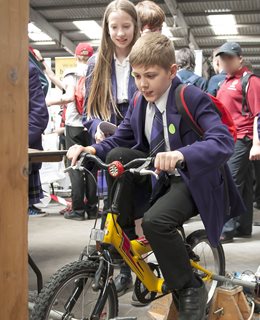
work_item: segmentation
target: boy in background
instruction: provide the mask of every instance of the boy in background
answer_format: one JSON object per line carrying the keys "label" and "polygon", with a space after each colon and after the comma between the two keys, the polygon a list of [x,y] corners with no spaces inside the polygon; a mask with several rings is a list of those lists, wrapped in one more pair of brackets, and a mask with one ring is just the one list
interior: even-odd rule
{"label": "boy in background", "polygon": [[149,32],[157,32],[161,33],[163,24],[165,21],[165,17],[166,19],[164,12],[159,5],[152,1],[146,0],[140,2],[135,6],[140,20],[140,31],[141,35],[145,34]]}

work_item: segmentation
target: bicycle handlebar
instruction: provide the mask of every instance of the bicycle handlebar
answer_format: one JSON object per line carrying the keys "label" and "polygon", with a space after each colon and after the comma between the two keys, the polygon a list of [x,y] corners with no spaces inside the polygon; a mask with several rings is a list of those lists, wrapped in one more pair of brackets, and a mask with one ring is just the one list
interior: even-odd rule
{"label": "bicycle handlebar", "polygon": [[[99,169],[103,169],[107,171],[112,177],[117,178],[121,176],[127,169],[129,172],[134,173],[141,175],[154,175],[158,180],[158,175],[153,171],[147,169],[152,167],[154,164],[155,157],[142,158],[138,158],[131,161],[124,165],[119,161],[114,161],[109,164],[104,163],[101,159],[94,155],[87,153],[81,153],[80,158],[75,166],[70,166],[63,171],[66,172],[72,169],[84,170],[83,163],[93,162],[97,165]],[[186,163],[182,161],[178,161],[175,168],[184,169]]]}

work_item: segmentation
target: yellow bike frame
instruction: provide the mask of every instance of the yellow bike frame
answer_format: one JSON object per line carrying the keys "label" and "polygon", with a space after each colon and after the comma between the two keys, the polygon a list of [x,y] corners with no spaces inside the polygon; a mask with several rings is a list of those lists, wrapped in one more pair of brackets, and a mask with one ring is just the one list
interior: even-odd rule
{"label": "yellow bike frame", "polygon": [[[153,292],[162,293],[162,286],[164,282],[164,278],[158,278],[151,269],[143,257],[143,255],[150,253],[152,250],[149,244],[145,238],[130,241],[117,222],[118,214],[108,213],[105,224],[105,230],[104,238],[102,242],[108,244],[112,244],[124,260],[135,274],[148,290]],[[191,260],[191,265],[195,268],[201,271],[206,275],[203,280],[206,281],[211,281],[212,273],[199,265],[198,263]]]}

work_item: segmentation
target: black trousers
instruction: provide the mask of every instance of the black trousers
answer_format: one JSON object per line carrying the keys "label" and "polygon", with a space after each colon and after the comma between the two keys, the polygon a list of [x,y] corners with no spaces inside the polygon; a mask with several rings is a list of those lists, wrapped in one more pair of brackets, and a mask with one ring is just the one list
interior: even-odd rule
{"label": "black trousers", "polygon": [[[177,227],[180,226],[191,217],[197,214],[197,210],[190,193],[181,177],[175,177],[171,177],[170,186],[166,194],[157,200],[154,205],[147,210],[144,215],[142,226],[146,237],[150,243],[157,259],[167,284],[170,289],[180,289],[186,287],[192,287],[195,280],[194,275],[189,260],[188,254],[181,236],[177,230]],[[120,216],[119,217],[121,228],[130,230],[134,221],[132,212],[134,205],[134,196],[137,187],[141,185],[144,192],[150,188],[150,181],[147,179],[143,180],[144,177],[134,178],[126,175],[123,196],[119,204]],[[117,158],[117,160],[121,159],[124,163],[138,157],[144,157],[144,153],[136,150],[131,150],[123,148],[116,148],[107,157],[108,162]],[[108,186],[109,194],[112,193],[112,186],[113,180],[108,177]]]}
{"label": "black trousers", "polygon": [[238,139],[235,145],[235,149],[233,154],[228,163],[234,181],[238,189],[243,200],[247,210],[246,214],[242,215],[238,218],[232,219],[227,222],[224,227],[223,232],[229,233],[233,234],[236,230],[244,234],[251,234],[252,230],[253,214],[253,180],[252,163],[249,159],[249,155],[252,145],[252,141],[249,137],[245,137],[242,139]]}
{"label": "black trousers", "polygon": [[179,289],[187,287],[191,287],[194,280],[193,272],[189,261],[189,257],[182,238],[177,229],[177,227],[182,226],[185,221],[197,214],[197,210],[190,193],[181,177],[172,176],[170,187],[167,193],[156,201],[154,205],[145,213],[142,225],[144,233],[152,248],[159,264],[162,272],[167,284],[170,289]]}
{"label": "black trousers", "polygon": [[254,177],[254,195],[253,200],[258,204],[260,204],[260,161],[256,160],[258,161],[253,161]]}
{"label": "black trousers", "polygon": [[[77,212],[82,212],[87,211],[92,208],[96,206],[98,201],[96,185],[91,176],[80,171],[76,170],[70,170],[69,173],[72,189],[72,209]],[[79,144],[85,146],[90,145],[90,140],[89,135],[87,131],[83,130],[83,127],[78,127],[66,126],[66,133],[65,137],[66,145],[66,149],[75,144]],[[87,206],[84,202],[84,198],[86,194],[87,201]]]}

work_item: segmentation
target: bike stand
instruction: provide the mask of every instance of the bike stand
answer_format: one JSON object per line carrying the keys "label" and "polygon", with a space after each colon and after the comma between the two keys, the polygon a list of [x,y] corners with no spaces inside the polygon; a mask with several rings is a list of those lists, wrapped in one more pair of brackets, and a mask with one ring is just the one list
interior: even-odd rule
{"label": "bike stand", "polygon": [[148,317],[152,320],[177,320],[178,318],[178,312],[173,300],[171,294],[169,294],[165,296],[152,302],[147,313],[148,313]]}
{"label": "bike stand", "polygon": [[29,254],[28,255],[28,261],[30,266],[34,272],[36,276],[37,280],[37,288],[38,294],[39,294],[43,286],[43,279],[42,274],[40,270],[35,263]]}
{"label": "bike stand", "polygon": [[225,287],[221,287],[217,288],[212,302],[209,314],[208,320],[244,320],[249,319],[251,311],[247,301],[243,292],[243,286],[236,286],[231,288]]}

